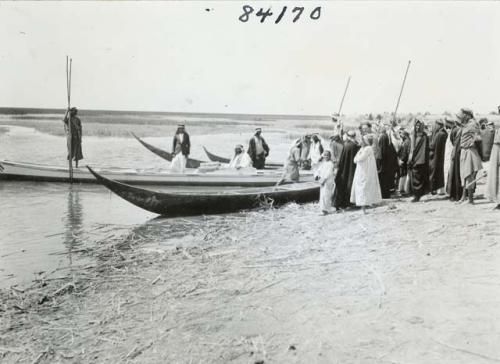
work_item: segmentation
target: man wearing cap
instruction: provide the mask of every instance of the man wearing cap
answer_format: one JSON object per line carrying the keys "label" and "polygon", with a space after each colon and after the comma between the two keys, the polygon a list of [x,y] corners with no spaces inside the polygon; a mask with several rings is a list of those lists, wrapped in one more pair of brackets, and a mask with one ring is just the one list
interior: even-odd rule
{"label": "man wearing cap", "polygon": [[461,184],[463,188],[463,192],[461,201],[465,201],[468,196],[469,203],[473,204],[474,202],[473,195],[476,187],[475,180],[478,171],[482,169],[482,162],[478,151],[476,142],[480,139],[480,132],[479,125],[475,119],[472,110],[468,109],[461,109],[461,113],[459,116],[464,126],[462,132],[460,140],[461,151],[460,158],[460,174]]}
{"label": "man wearing cap", "polygon": [[83,159],[82,148],[82,126],[81,121],[77,115],[78,111],[76,107],[74,107],[67,111],[65,117],[63,121],[65,125],[65,130],[67,135],[68,151],[68,160],[74,161],[77,169],[79,160]]}
{"label": "man wearing cap", "polygon": [[172,152],[175,156],[172,161],[171,166],[171,170],[177,172],[183,173],[185,169],[188,157],[190,153],[190,139],[189,135],[185,130],[185,124],[179,124],[176,133],[173,138],[173,147]]}
{"label": "man wearing cap", "polygon": [[265,165],[265,160],[269,153],[269,148],[263,137],[261,136],[261,132],[262,132],[261,128],[256,128],[254,136],[250,139],[249,144],[248,153],[252,161],[254,168],[259,169],[264,169]]}
{"label": "man wearing cap", "polygon": [[252,161],[248,153],[246,153],[245,154],[243,145],[239,144],[235,146],[235,153],[229,164],[229,168],[237,169],[246,168],[252,167]]}
{"label": "man wearing cap", "polygon": [[448,135],[444,128],[444,124],[442,120],[436,120],[431,137],[429,146],[430,180],[430,189],[432,194],[441,193],[439,194],[444,194],[444,188],[445,184],[444,179],[444,170],[445,152],[446,142]]}
{"label": "man wearing cap", "polygon": [[346,140],[340,157],[337,174],[335,180],[336,185],[333,199],[335,208],[339,211],[341,209],[347,208],[350,204],[351,191],[356,165],[354,162],[354,158],[360,147],[356,141],[356,134],[354,130],[349,130],[346,135]]}

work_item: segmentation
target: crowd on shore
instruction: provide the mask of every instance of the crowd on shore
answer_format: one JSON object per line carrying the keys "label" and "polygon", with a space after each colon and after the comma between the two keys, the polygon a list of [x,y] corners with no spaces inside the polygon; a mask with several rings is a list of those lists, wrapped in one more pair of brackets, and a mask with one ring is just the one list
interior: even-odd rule
{"label": "crowd on shore", "polygon": [[[299,180],[298,167],[313,169],[321,186],[320,205],[323,214],[328,214],[334,210],[339,211],[355,206],[365,209],[393,196],[413,196],[412,202],[419,202],[424,195],[429,194],[447,195],[452,201],[473,203],[477,180],[485,176],[477,172],[483,170],[483,162],[489,162],[487,186],[487,197],[496,204],[496,208],[500,208],[500,187],[499,183],[500,151],[500,132],[492,121],[485,119],[475,120],[473,110],[462,108],[455,118],[446,118],[427,123],[420,119],[411,120],[406,127],[396,123],[379,123],[363,122],[357,130],[343,130],[342,124],[333,119],[336,125],[334,134],[328,144],[317,135],[303,137],[294,142],[285,164],[285,178],[294,181]],[[445,171],[445,160],[449,160],[449,169]]]}

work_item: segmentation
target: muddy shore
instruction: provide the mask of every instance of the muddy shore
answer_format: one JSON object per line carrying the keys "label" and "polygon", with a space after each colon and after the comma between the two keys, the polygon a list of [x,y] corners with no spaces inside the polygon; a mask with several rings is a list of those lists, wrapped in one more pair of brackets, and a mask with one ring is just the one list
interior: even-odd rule
{"label": "muddy shore", "polygon": [[180,363],[500,363],[500,224],[500,214],[484,199],[478,199],[476,205],[455,204],[437,196],[427,196],[422,203],[412,204],[407,198],[388,200],[365,215],[358,210],[320,217],[317,204],[290,205],[277,209],[186,219],[183,230],[172,230],[168,220],[156,219],[134,229],[123,230],[95,243],[95,247],[79,253],[94,260],[44,275],[30,287],[14,287],[0,291],[0,361],[7,363],[99,363],[103,362]]}

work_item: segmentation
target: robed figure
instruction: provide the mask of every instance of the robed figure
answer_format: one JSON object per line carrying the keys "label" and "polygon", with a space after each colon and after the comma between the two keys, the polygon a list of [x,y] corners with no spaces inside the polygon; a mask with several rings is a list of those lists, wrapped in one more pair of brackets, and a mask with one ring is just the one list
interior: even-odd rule
{"label": "robed figure", "polygon": [[481,131],[481,136],[482,144],[481,143],[482,150],[482,154],[481,152],[483,162],[487,162],[490,158],[491,153],[494,141],[495,134],[495,130],[494,123],[490,120]]}
{"label": "robed figure", "polygon": [[497,129],[495,133],[494,139],[489,161],[489,166],[487,182],[487,197],[493,202],[497,204],[496,208],[500,208],[500,129]]}
{"label": "robed figure", "polygon": [[182,124],[177,126],[178,128],[173,138],[173,144],[172,153],[174,156],[171,163],[171,170],[176,172],[183,173],[185,169],[188,157],[190,153],[190,139],[189,135],[185,130],[185,126]]}
{"label": "robed figure", "polygon": [[478,171],[482,169],[482,163],[479,151],[478,141],[480,141],[480,132],[479,125],[473,117],[472,111],[468,109],[462,109],[462,118],[464,126],[462,130],[460,142],[461,147],[460,164],[460,175],[462,187],[464,188],[462,196],[462,202],[468,197],[469,199],[469,203],[474,203],[473,196],[476,185],[475,180]]}
{"label": "robed figure", "polygon": [[253,163],[253,167],[257,169],[265,169],[265,162],[266,158],[269,154],[269,147],[264,139],[261,135],[262,129],[256,127],[254,136],[249,141],[248,153]]}
{"label": "robed figure", "polygon": [[412,202],[418,202],[422,196],[429,192],[430,187],[429,172],[429,139],[427,135],[424,131],[424,125],[419,119],[415,123],[413,147],[410,153],[411,156],[409,164],[411,171],[411,191],[414,196]]}
{"label": "robed figure", "polygon": [[378,176],[381,189],[382,199],[390,198],[391,192],[394,187],[396,175],[398,168],[398,160],[396,151],[385,129],[382,129],[378,139],[378,149],[377,162]]}
{"label": "robed figure", "polygon": [[350,199],[351,191],[356,165],[354,162],[354,157],[360,148],[355,139],[356,133],[350,130],[347,134],[347,139],[344,144],[339,161],[338,169],[335,181],[334,203],[335,209],[347,208],[350,203]]}
{"label": "robed figure", "polygon": [[463,191],[461,182],[460,177],[460,160],[461,150],[460,141],[462,132],[462,128],[460,125],[456,125],[450,132],[450,141],[453,146],[450,157],[450,165],[448,174],[447,187],[447,193],[451,200],[458,201],[462,198]]}
{"label": "robed figure", "polygon": [[328,149],[322,153],[322,160],[319,165],[316,171],[315,179],[320,183],[320,196],[319,203],[321,211],[324,215],[330,213],[332,209],[332,199],[333,193],[335,189],[335,170],[333,162],[331,159],[331,153]]}
{"label": "robed figure", "polygon": [[445,149],[448,135],[445,129],[442,121],[438,120],[435,125],[430,142],[429,160],[430,166],[430,188],[431,192],[437,191],[445,186],[444,175]]}
{"label": "robed figure", "polygon": [[82,124],[80,119],[77,115],[78,111],[76,107],[74,107],[69,110],[69,114],[66,115],[63,121],[65,125],[65,129],[67,134],[68,152],[67,160],[74,160],[78,169],[78,161],[83,159],[82,146]]}
{"label": "robed figure", "polygon": [[365,207],[380,203],[382,199],[377,170],[376,161],[372,147],[373,139],[372,135],[365,135],[362,139],[362,146],[355,155],[354,162],[356,163],[356,167],[351,192],[350,201],[358,206],[365,208]]}

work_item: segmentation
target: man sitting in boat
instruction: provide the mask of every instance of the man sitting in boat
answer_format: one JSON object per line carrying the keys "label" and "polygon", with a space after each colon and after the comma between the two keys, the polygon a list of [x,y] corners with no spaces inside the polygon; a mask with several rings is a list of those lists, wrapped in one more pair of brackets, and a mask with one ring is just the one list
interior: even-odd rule
{"label": "man sitting in boat", "polygon": [[228,168],[239,169],[237,170],[244,168],[251,168],[252,166],[252,161],[248,153],[246,153],[245,154],[243,145],[240,144],[235,146],[235,153],[229,164]]}
{"label": "man sitting in boat", "polygon": [[252,161],[253,165],[256,169],[264,169],[265,165],[265,160],[269,153],[269,148],[263,137],[261,136],[261,132],[262,132],[261,128],[256,128],[254,136],[250,140],[249,144],[248,153]]}
{"label": "man sitting in boat", "polygon": [[77,169],[79,160],[83,159],[82,148],[82,127],[81,120],[77,116],[78,109],[76,107],[72,107],[72,108],[68,110],[63,121],[65,125],[65,130],[67,135],[68,151],[68,160],[75,161],[76,167]]}
{"label": "man sitting in boat", "polygon": [[175,172],[183,173],[185,169],[186,165],[187,159],[190,153],[190,141],[189,134],[185,132],[185,125],[180,124],[173,139],[173,149],[172,153],[176,156],[172,159],[171,166],[171,170]]}

